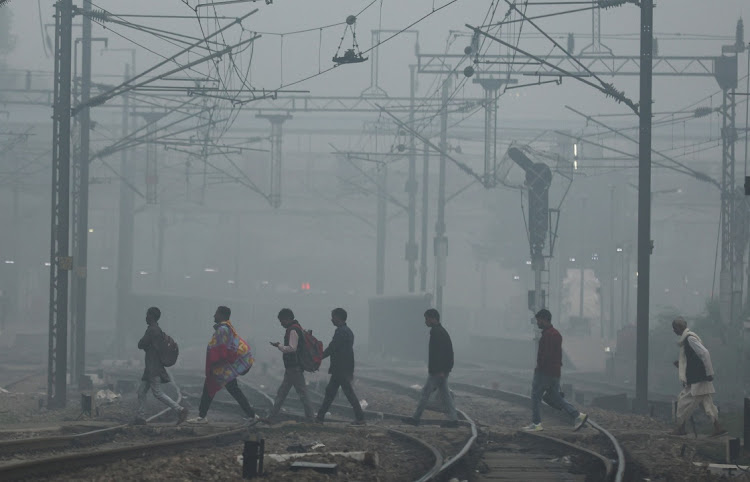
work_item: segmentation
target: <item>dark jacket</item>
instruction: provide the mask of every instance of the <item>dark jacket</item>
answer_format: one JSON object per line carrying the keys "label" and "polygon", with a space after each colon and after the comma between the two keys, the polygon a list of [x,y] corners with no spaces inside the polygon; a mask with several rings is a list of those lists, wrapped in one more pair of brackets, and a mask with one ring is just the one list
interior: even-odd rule
{"label": "dark jacket", "polygon": [[162,383],[168,383],[170,380],[165,368],[162,364],[158,352],[158,342],[164,334],[156,321],[148,326],[143,336],[138,343],[138,348],[145,351],[145,367],[142,379],[149,381],[155,378],[159,378]]}
{"label": "dark jacket", "polygon": [[553,327],[551,326],[543,330],[539,343],[537,358],[537,365],[535,371],[536,372],[552,377],[560,378],[561,374],[562,358],[562,335]]}
{"label": "dark jacket", "polygon": [[683,345],[684,347],[686,358],[686,368],[685,375],[687,384],[691,385],[695,383],[706,381],[708,377],[705,365],[695,352],[687,339],[686,339]]}
{"label": "dark jacket", "polygon": [[431,328],[429,344],[428,367],[429,374],[443,373],[447,375],[452,370],[454,363],[454,354],[451,339],[448,333],[442,325],[439,324]]}
{"label": "dark jacket", "polygon": [[336,328],[332,341],[323,352],[323,358],[330,357],[331,359],[328,373],[337,376],[344,377],[350,379],[353,377],[354,367],[354,356],[353,351],[354,335],[350,328],[345,324]]}
{"label": "dark jacket", "polygon": [[296,352],[290,353],[284,353],[282,357],[284,365],[286,369],[300,367],[299,356],[300,351],[302,350],[304,341],[301,327],[296,320],[294,323],[287,328],[284,336],[283,345],[288,347],[291,332],[296,330],[298,339],[297,349]]}

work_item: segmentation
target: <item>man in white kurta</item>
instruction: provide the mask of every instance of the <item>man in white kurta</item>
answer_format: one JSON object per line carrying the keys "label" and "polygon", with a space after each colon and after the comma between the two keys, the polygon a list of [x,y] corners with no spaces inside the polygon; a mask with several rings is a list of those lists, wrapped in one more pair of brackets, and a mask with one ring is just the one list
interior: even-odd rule
{"label": "man in white kurta", "polygon": [[679,435],[686,435],[685,424],[697,407],[702,406],[706,413],[713,423],[714,431],[712,435],[716,436],[726,433],[719,422],[717,409],[712,400],[712,395],[715,391],[713,380],[714,372],[709,353],[698,336],[687,328],[687,322],[682,318],[677,318],[672,322],[673,331],[680,337],[678,342],[679,350],[679,360],[675,362],[679,370],[679,378],[684,387],[678,397],[676,419],[677,417],[677,427],[672,434]]}

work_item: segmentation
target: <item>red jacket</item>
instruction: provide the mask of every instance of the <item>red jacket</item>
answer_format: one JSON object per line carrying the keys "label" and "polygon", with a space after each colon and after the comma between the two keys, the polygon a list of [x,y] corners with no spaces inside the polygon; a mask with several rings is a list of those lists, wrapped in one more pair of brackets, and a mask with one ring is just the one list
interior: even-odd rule
{"label": "red jacket", "polygon": [[561,376],[562,356],[562,338],[559,332],[553,326],[543,330],[539,343],[537,358],[537,365],[535,371],[545,375],[558,378]]}

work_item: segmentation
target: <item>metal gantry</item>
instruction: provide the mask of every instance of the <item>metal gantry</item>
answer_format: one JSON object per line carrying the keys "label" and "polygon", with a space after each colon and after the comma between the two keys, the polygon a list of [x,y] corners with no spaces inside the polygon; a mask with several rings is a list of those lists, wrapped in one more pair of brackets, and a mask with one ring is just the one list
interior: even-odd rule
{"label": "metal gantry", "polygon": [[[593,74],[599,76],[639,76],[641,61],[640,56],[628,55],[607,55],[581,54],[576,56],[558,55],[542,56],[546,62],[579,77],[589,77]],[[558,77],[562,75],[559,70],[529,58],[520,53],[511,54],[485,54],[480,56],[477,65],[482,67],[481,74],[501,76]],[[705,77],[713,76],[713,66],[716,56],[686,56],[669,55],[665,56],[653,56],[653,76],[682,76]],[[466,55],[456,54],[427,54],[417,54],[419,73],[441,73],[445,71],[444,61],[460,62]],[[581,67],[586,66],[590,73]]]}

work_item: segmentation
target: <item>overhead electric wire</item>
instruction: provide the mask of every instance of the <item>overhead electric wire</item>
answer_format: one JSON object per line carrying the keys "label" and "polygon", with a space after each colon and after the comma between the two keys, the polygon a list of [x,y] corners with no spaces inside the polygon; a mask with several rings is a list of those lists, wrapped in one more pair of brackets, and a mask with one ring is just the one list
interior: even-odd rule
{"label": "overhead electric wire", "polygon": [[[259,10],[255,9],[244,15],[236,19],[220,30],[209,36],[204,38],[170,57],[125,81],[119,85],[113,88],[106,94],[102,94],[92,99],[89,104],[95,103],[101,99],[106,99],[116,95],[119,95],[130,90],[126,87],[139,79],[167,64],[174,61],[181,55],[190,52],[192,48],[205,41],[209,51],[211,51],[210,47],[207,42],[210,39],[237,24],[241,24],[241,22]],[[199,61],[194,61],[179,67],[183,70],[216,57],[218,53],[213,53]],[[237,44],[231,47],[227,47],[221,51],[225,53],[227,49],[232,49],[241,46],[241,44]],[[145,85],[142,81],[139,85]],[[83,0],[88,1],[94,5],[90,0]],[[253,40],[258,37],[252,37]],[[147,80],[145,83],[151,82]]]}
{"label": "overhead electric wire", "polygon": [[[104,26],[101,19],[97,18],[94,14],[89,14],[94,22],[95,21],[116,35],[129,42],[161,58],[172,62],[179,66],[182,65],[176,60],[176,56],[170,59],[152,49],[147,47],[127,36],[110,27]],[[95,8],[101,11],[106,12],[106,11],[94,3],[90,0],[82,0],[90,4]],[[203,73],[189,68],[193,72],[200,75],[204,75]],[[191,44],[193,45],[183,52],[185,52],[197,44]],[[136,24],[131,24],[129,25],[122,25],[125,26],[131,26]],[[163,63],[158,66],[165,65]],[[139,76],[137,74],[134,78]],[[173,43],[168,41],[174,45]]]}
{"label": "overhead electric wire", "polygon": [[[302,29],[293,31],[285,32],[271,32],[258,31],[256,32],[264,35],[283,36],[288,36],[315,31],[320,31],[334,27],[339,26],[346,25],[346,21],[338,22],[321,26]],[[357,13],[353,16],[358,17],[373,5],[378,0],[372,0],[370,3]]]}
{"label": "overhead electric wire", "polygon": [[[697,179],[708,182],[719,188],[720,186],[719,182],[707,175],[690,167],[659,151],[652,149],[653,153],[658,155],[666,160],[675,164],[688,172]],[[571,107],[566,104],[565,108],[597,124],[610,131],[618,131],[610,127],[602,122],[592,118]],[[620,134],[620,136],[628,140],[637,144],[637,140],[625,134]]]}
{"label": "overhead electric wire", "polygon": [[[585,7],[587,8],[582,8],[563,11],[547,14],[538,15],[533,17],[528,17],[527,19],[535,20],[539,19],[552,17],[593,10],[599,7]],[[487,28],[495,26],[500,26],[525,21],[522,19],[518,19],[516,20],[512,20],[500,22],[495,24],[481,25],[477,28]]]}
{"label": "overhead electric wire", "polygon": [[[431,11],[405,27],[383,40],[378,42],[361,53],[363,54],[367,53],[380,46],[407,30],[416,25],[435,13],[459,1],[460,0],[450,0],[449,2]],[[288,83],[280,85],[279,89],[281,89],[295,85],[320,76],[338,67],[338,63],[322,71]]]}

